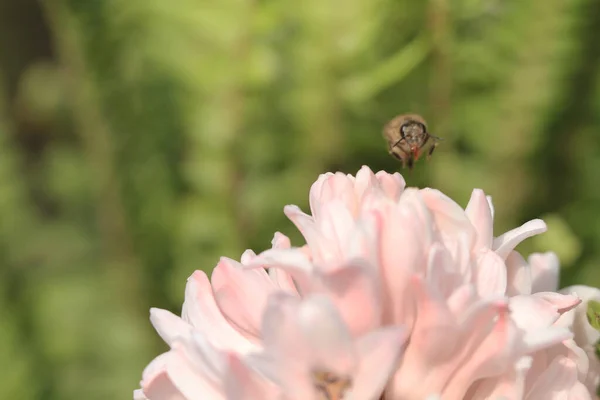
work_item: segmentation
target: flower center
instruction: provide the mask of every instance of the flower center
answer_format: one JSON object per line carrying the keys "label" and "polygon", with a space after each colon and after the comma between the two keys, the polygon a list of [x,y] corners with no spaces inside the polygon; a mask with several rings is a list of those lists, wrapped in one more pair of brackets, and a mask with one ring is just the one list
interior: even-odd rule
{"label": "flower center", "polygon": [[352,381],[350,377],[343,377],[327,371],[317,370],[312,375],[313,384],[318,393],[319,400],[343,400],[346,393],[352,386]]}

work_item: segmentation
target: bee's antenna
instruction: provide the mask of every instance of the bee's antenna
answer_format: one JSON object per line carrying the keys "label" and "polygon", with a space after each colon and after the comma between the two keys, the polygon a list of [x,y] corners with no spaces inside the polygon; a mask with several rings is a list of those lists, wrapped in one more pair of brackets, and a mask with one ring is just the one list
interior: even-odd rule
{"label": "bee's antenna", "polygon": [[405,140],[405,137],[402,137],[402,138],[398,140],[398,141],[394,143],[392,147],[396,147],[398,145],[404,140]]}

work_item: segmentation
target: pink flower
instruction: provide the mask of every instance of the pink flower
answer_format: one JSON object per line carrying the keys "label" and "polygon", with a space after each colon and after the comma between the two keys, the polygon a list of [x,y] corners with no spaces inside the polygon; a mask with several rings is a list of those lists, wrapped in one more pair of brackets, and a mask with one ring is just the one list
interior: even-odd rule
{"label": "pink flower", "polygon": [[407,188],[400,174],[374,173],[364,166],[355,177],[339,173],[321,175],[310,191],[311,216],[292,205],[283,210],[306,238],[306,246],[293,247],[287,237],[277,233],[270,249],[257,255],[248,249],[239,262],[223,257],[213,272],[210,283],[203,272],[195,272],[189,280],[181,319],[165,310],[152,310],[152,323],[172,350],[153,361],[144,373],[141,392],[136,390],[136,397],[154,400],[177,399],[273,399],[374,399],[396,400],[449,399],[590,399],[589,356],[573,339],[574,323],[561,323],[581,301],[576,295],[555,293],[558,268],[551,255],[533,255],[528,262],[513,249],[523,240],[546,230],[546,225],[537,219],[495,238],[493,234],[493,206],[482,191],[474,190],[466,210],[437,190]]}

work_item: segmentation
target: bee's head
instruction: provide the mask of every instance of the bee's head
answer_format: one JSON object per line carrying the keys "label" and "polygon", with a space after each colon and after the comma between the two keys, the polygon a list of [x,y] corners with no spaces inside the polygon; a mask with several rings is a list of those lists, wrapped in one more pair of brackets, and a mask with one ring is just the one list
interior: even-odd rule
{"label": "bee's head", "polygon": [[400,125],[400,133],[402,137],[410,147],[413,151],[421,147],[425,144],[427,137],[427,130],[425,125],[418,121],[410,120]]}

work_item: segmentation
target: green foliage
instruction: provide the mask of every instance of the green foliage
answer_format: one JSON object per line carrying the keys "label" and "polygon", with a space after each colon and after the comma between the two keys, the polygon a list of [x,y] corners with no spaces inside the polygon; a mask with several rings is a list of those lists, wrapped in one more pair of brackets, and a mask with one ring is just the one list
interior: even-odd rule
{"label": "green foliage", "polygon": [[[164,348],[148,322],[148,308],[157,306],[179,312],[186,278],[197,268],[209,272],[223,255],[237,259],[247,247],[259,251],[267,247],[275,231],[283,231],[298,245],[303,240],[282,213],[284,204],[297,204],[308,211],[308,189],[319,173],[332,170],[355,173],[361,165],[393,171],[400,167],[387,153],[381,135],[382,125],[398,113],[412,111],[424,114],[435,134],[445,138],[430,163],[419,162],[415,171],[404,174],[409,185],[438,187],[464,205],[475,186],[493,196],[496,209],[496,234],[541,215],[551,230],[520,248],[525,252],[555,250],[563,263],[563,285],[577,282],[599,286],[600,190],[596,177],[600,166],[600,54],[596,39],[600,24],[600,3],[592,0],[457,0],[345,0],[290,2],[267,0],[182,0],[173,4],[160,0],[22,0],[0,15],[0,148],[0,321],[0,369],[10,371],[0,377],[0,398],[57,400],[127,398],[137,385],[144,366]],[[24,31],[19,26],[42,26],[38,31]]]}
{"label": "green foliage", "polygon": [[587,304],[587,309],[586,314],[588,321],[593,328],[600,331],[600,302],[590,300]]}

